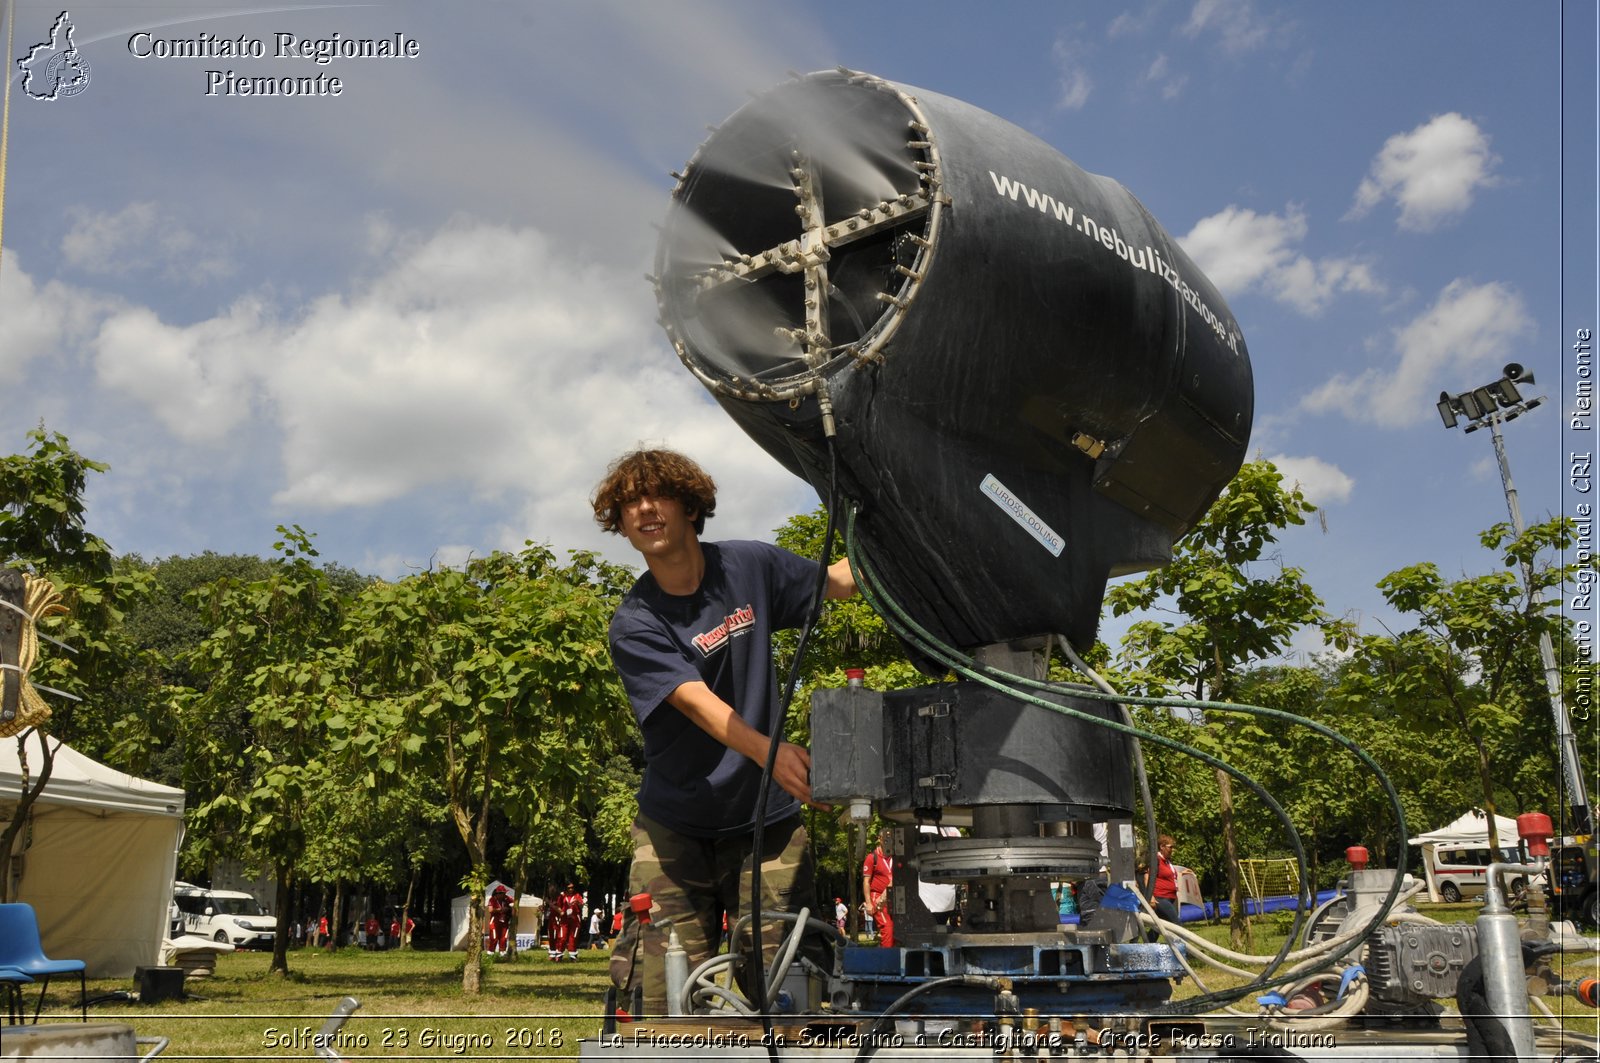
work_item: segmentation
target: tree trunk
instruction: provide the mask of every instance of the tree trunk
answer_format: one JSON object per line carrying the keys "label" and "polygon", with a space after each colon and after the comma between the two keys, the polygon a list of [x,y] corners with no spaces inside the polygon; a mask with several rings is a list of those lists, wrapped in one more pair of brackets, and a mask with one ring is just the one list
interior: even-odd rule
{"label": "tree trunk", "polygon": [[329,949],[337,949],[341,943],[344,909],[344,883],[342,879],[335,884],[332,919],[330,931]]}
{"label": "tree trunk", "polygon": [[865,851],[858,852],[857,842],[861,841],[864,848],[867,827],[863,825],[859,831],[850,830],[849,863],[846,869],[846,877],[849,884],[846,929],[849,942],[854,943],[857,939],[856,935],[863,929],[860,905],[864,899],[861,894],[862,878],[859,870],[865,859]]}
{"label": "tree trunk", "polygon": [[10,901],[13,846],[27,821],[31,807],[51,777],[55,750],[50,747],[48,735],[40,732],[40,745],[44,762],[36,784],[30,783],[26,752],[26,740],[35,732],[32,727],[21,732],[16,738],[23,783],[12,818],[0,836],[0,904]]}
{"label": "tree trunk", "polygon": [[411,934],[408,929],[410,922],[410,911],[415,897],[416,887],[421,870],[419,866],[414,865],[410,876],[404,901],[402,905],[400,920],[400,933],[397,947],[407,949],[411,948]]}
{"label": "tree trunk", "polygon": [[1487,823],[1487,834],[1492,860],[1499,860],[1500,843],[1496,819],[1497,811],[1490,759],[1484,743],[1481,739],[1473,737]]}
{"label": "tree trunk", "polygon": [[1231,778],[1222,769],[1216,769],[1225,847],[1225,859],[1229,888],[1230,918],[1230,941],[1233,949],[1250,952],[1253,948],[1251,927],[1245,912],[1244,896],[1239,869],[1239,861],[1231,791]]}
{"label": "tree trunk", "polygon": [[526,893],[529,875],[527,867],[528,857],[525,845],[513,874],[512,893],[513,899],[511,904],[508,955],[510,961],[514,962],[518,956],[517,935],[520,924],[521,897]]}
{"label": "tree trunk", "polygon": [[469,925],[462,985],[463,992],[474,995],[481,993],[484,919],[484,893],[489,877],[486,849],[488,816],[488,795],[486,786],[483,807],[475,819],[464,806],[452,800],[450,804],[450,813],[467,848],[471,869],[468,877],[469,889]]}
{"label": "tree trunk", "polygon": [[268,973],[286,977],[289,973],[287,961],[290,928],[290,894],[291,868],[286,862],[276,863],[275,909],[277,916],[272,958]]}

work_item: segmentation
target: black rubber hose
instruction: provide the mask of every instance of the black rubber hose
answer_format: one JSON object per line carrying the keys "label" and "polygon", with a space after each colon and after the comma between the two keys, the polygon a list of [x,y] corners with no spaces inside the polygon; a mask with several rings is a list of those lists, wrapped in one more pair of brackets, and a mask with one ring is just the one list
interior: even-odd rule
{"label": "black rubber hose", "polygon": [[768,1057],[775,1062],[779,1057],[770,1009],[767,1005],[766,973],[762,949],[761,888],[766,805],[777,753],[783,738],[789,708],[797,688],[800,669],[808,642],[825,602],[831,551],[836,528],[835,515],[837,504],[837,460],[831,437],[827,441],[830,457],[828,515],[819,562],[821,568],[810,615],[800,635],[780,703],[780,710],[770,738],[755,809],[752,842],[752,879],[749,910],[758,915],[751,920],[751,950],[748,960],[754,1001],[762,1020]]}

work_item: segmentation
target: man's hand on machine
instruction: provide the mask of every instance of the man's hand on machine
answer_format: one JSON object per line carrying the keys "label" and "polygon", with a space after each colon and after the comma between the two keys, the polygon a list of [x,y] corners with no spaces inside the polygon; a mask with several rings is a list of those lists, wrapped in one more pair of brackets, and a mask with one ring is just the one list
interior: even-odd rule
{"label": "man's hand on machine", "polygon": [[809,781],[810,763],[809,753],[805,748],[785,741],[779,744],[772,777],[784,791],[804,803],[811,803],[811,790]]}

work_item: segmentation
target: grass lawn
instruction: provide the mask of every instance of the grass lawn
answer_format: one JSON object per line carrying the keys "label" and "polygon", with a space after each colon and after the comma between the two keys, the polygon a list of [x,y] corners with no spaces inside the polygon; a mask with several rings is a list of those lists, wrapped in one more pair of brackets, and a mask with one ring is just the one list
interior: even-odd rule
{"label": "grass lawn", "polygon": [[[460,989],[464,954],[426,951],[371,952],[348,947],[336,952],[308,949],[291,951],[289,978],[268,977],[269,954],[249,952],[221,956],[214,976],[187,983],[188,999],[151,1005],[112,1001],[91,1004],[89,1020],[129,1023],[140,1037],[164,1036],[172,1040],[159,1059],[311,1059],[316,1049],[311,1038],[345,995],[355,997],[363,1006],[345,1026],[341,1050],[353,1057],[485,1059],[576,1056],[578,1038],[594,1036],[599,1028],[609,952],[585,950],[577,961],[551,962],[543,950],[486,966],[483,993],[469,998]],[[76,985],[60,981],[52,983],[45,1014],[76,1021]],[[89,998],[131,988],[130,980],[90,980]]]}

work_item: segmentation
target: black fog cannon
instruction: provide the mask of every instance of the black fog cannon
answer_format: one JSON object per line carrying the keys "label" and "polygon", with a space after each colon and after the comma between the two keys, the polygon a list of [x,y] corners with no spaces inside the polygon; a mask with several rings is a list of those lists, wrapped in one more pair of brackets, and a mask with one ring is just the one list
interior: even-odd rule
{"label": "black fog cannon", "polygon": [[972,647],[1047,633],[1063,634],[1081,649],[1093,642],[1107,576],[1140,571],[1170,560],[1172,545],[1206,510],[1243,461],[1252,416],[1251,372],[1244,339],[1218,292],[1139,202],[1116,181],[1085,172],[1039,139],[987,112],[948,97],[841,70],[795,79],[751,101],[713,132],[684,170],[658,247],[657,286],[663,323],[682,361],[761,447],[827,495],[826,431],[834,430],[841,492],[860,507],[858,539],[889,594],[922,625],[955,647]]}
{"label": "black fog cannon", "polygon": [[[1082,649],[1093,641],[1107,578],[1160,565],[1241,466],[1251,425],[1252,389],[1248,354],[1236,322],[1214,287],[1134,197],[1116,181],[1087,173],[1034,136],[970,104],[841,70],[800,77],[754,99],[712,132],[681,174],[659,244],[656,281],[662,321],[681,360],[758,444],[828,497],[831,478],[857,512],[856,547],[889,597],[934,638],[1012,671],[1041,675],[1036,640],[1060,634]],[[1128,816],[1133,806],[1129,743],[1120,735],[965,682],[882,695],[863,690],[826,692],[813,702],[813,790],[819,800],[874,805],[889,818],[967,828],[959,839],[901,832],[902,871],[970,885],[966,933],[989,935],[981,949],[924,933],[895,964],[853,972],[869,1003],[898,995],[907,978],[959,973],[969,964],[1056,992],[1063,983],[1150,978],[1165,978],[1171,958],[1107,957],[1105,942],[1063,945],[1047,883],[1094,873],[1101,861],[1091,824]],[[1059,701],[1105,717],[1116,710],[1062,692]],[[893,891],[897,906],[918,895],[914,887]],[[1112,1003],[1131,999],[1125,980]]]}

